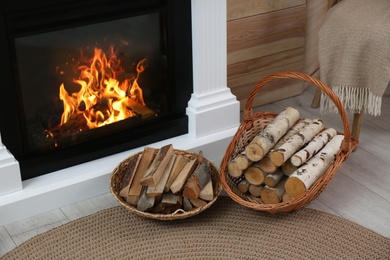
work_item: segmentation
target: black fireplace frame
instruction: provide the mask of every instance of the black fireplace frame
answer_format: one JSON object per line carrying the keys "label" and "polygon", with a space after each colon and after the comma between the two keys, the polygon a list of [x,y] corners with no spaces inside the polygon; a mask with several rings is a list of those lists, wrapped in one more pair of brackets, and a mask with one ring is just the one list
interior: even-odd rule
{"label": "black fireplace frame", "polygon": [[[186,108],[193,89],[192,62],[191,0],[93,0],[67,0],[51,1],[43,0],[35,1],[15,0],[9,3],[0,3],[0,46],[1,50],[0,75],[1,80],[0,87],[0,133],[4,144],[18,161],[20,165],[22,179],[25,180],[75,165],[162,140],[188,133],[188,118],[186,114]],[[130,11],[132,15],[142,14],[151,10],[166,10],[167,18],[167,35],[169,63],[169,79],[175,86],[174,90],[176,98],[174,106],[174,113],[150,124],[135,127],[128,131],[99,138],[95,140],[37,156],[26,153],[24,148],[23,117],[23,110],[21,106],[21,94],[17,84],[14,44],[14,37],[33,31],[37,33],[55,28],[74,26],[92,19],[96,22],[103,21],[106,17],[117,18],[128,16]],[[20,17],[28,18],[29,24],[20,23]]]}

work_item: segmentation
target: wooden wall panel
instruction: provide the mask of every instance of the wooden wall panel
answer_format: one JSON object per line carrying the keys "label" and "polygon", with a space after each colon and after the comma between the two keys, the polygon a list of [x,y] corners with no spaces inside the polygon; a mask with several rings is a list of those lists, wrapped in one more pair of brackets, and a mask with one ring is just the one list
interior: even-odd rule
{"label": "wooden wall panel", "polygon": [[[306,1],[266,1],[256,0],[228,1],[228,10],[227,33],[227,66],[228,85],[241,103],[241,109],[245,104],[246,100],[251,90],[257,81],[273,72],[289,70],[303,71],[305,48]],[[271,84],[262,89],[260,94],[255,99],[253,105],[259,105],[275,101],[302,93],[304,88],[302,83],[292,81],[280,81]],[[233,11],[228,11],[234,7],[234,12],[242,11],[241,15],[234,14],[235,19],[231,19]]]}

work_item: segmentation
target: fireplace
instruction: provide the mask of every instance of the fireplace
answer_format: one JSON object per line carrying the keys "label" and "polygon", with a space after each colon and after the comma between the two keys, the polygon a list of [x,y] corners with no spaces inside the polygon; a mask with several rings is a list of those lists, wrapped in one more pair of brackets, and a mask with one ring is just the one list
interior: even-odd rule
{"label": "fireplace", "polygon": [[[202,150],[205,157],[218,166],[232,137],[236,133],[240,117],[239,103],[227,86],[226,35],[226,0],[191,0],[192,40],[193,91],[187,104],[186,113],[188,117],[188,133],[148,144],[148,146],[155,147],[171,144],[176,148],[196,152]],[[137,152],[142,151],[143,146],[141,146],[101,158],[51,172],[37,177],[21,181],[18,163],[2,144],[3,134],[0,130],[0,226],[25,218],[97,196],[109,193],[109,181],[112,171],[121,161]],[[1,55],[8,55],[6,52]]]}
{"label": "fireplace", "polygon": [[14,1],[1,9],[2,14],[1,31],[1,49],[6,50],[0,66],[2,82],[0,86],[1,97],[0,109],[7,113],[0,113],[0,130],[4,144],[20,164],[22,180],[26,180],[50,172],[158,141],[188,133],[188,122],[186,108],[193,89],[192,82],[191,0],[149,0],[125,1],[103,0],[94,2],[68,0],[51,2],[43,1]]}

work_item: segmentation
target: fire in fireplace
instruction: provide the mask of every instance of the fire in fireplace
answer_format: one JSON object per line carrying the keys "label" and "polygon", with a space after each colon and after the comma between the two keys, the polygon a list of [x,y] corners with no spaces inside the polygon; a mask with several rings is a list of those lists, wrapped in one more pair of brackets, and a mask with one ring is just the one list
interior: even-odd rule
{"label": "fire in fireplace", "polygon": [[43,0],[31,2],[18,0],[1,7],[2,19],[0,23],[1,47],[4,51],[0,72],[3,80],[0,86],[1,97],[0,130],[2,141],[19,162],[23,179],[27,179],[56,170],[182,134],[188,132],[188,121],[185,110],[192,91],[191,5],[191,0],[145,0],[123,1],[119,0],[85,1],[61,1],[54,4]]}

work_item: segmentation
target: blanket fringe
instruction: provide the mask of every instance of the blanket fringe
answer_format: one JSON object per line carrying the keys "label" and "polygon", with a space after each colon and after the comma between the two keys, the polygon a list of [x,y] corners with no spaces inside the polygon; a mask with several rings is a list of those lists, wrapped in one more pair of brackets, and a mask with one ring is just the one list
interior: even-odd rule
{"label": "blanket fringe", "polygon": [[[363,88],[341,87],[332,87],[333,92],[338,96],[344,107],[354,113],[359,113],[363,111],[364,113],[375,116],[379,116],[381,113],[382,97],[374,95],[369,88]],[[326,94],[322,93],[321,99],[320,108],[321,113],[332,112],[338,112],[336,107],[330,98]]]}

